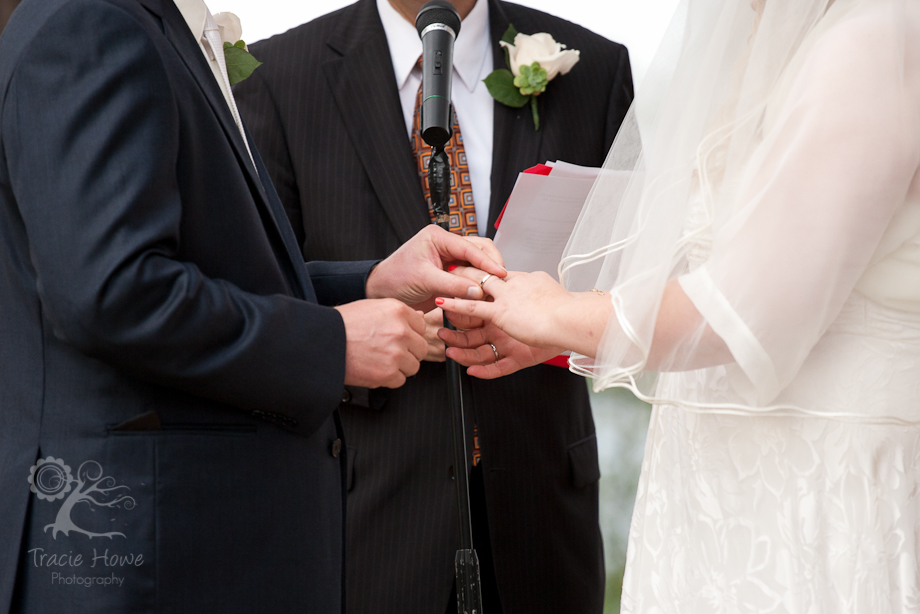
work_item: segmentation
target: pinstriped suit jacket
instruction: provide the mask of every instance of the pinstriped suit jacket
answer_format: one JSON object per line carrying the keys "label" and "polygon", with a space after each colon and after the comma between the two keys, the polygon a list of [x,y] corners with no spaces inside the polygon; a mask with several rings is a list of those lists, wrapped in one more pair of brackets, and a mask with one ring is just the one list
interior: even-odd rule
{"label": "pinstriped suit jacket", "polygon": [[[234,90],[241,110],[267,165],[308,260],[372,259],[388,255],[430,221],[401,113],[387,42],[374,0],[362,1],[253,46],[250,51],[265,64]],[[594,429],[584,380],[561,369],[541,365],[498,381],[473,381],[473,410],[480,429],[485,487],[497,581],[505,612],[601,612],[604,587],[603,558],[597,513],[599,473]],[[458,541],[456,502],[451,476],[451,434],[444,364],[427,364],[399,390],[358,391],[341,406],[349,457],[347,532],[347,610],[352,613],[442,613],[453,584],[453,560]],[[542,129],[535,133],[528,108],[517,110],[496,103],[489,232],[520,171],[548,159],[596,166],[601,165],[633,96],[627,50],[566,21],[518,5],[488,0],[496,67],[505,65],[498,41],[510,22],[525,34],[545,31],[582,53],[579,64],[540,96]]]}

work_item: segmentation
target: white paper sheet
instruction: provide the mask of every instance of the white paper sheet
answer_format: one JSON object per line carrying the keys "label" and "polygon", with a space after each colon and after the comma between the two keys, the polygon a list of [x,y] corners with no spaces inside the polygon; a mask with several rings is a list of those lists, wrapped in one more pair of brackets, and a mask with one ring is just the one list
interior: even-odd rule
{"label": "white paper sheet", "polygon": [[[544,271],[556,278],[559,261],[599,169],[593,169],[557,162],[549,176],[526,174],[519,175],[495,237],[495,245],[502,253],[507,269],[527,272]],[[594,171],[593,176],[583,171]]]}
{"label": "white paper sheet", "polygon": [[602,169],[595,167],[586,167],[572,164],[562,161],[558,161],[552,164],[547,163],[552,169],[549,176],[556,177],[578,179],[585,179],[596,180]]}

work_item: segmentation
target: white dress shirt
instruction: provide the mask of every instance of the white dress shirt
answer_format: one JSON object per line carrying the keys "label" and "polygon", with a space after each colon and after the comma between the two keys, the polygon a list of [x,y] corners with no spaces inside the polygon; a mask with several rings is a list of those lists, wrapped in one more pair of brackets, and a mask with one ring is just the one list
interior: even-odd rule
{"label": "white dress shirt", "polygon": [[[464,19],[454,47],[453,68],[452,100],[463,137],[469,167],[479,235],[486,235],[490,200],[493,136],[493,100],[482,80],[493,70],[493,65],[488,15],[488,3],[484,0],[478,0],[469,15]],[[421,82],[421,71],[416,65],[423,49],[415,25],[405,20],[390,4],[388,0],[377,0],[377,7],[388,42],[408,136],[411,137],[417,91]]]}

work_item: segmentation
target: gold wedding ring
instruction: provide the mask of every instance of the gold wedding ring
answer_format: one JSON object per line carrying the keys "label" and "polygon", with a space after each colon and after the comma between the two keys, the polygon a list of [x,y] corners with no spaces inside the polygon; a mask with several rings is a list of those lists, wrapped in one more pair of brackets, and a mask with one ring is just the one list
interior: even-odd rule
{"label": "gold wedding ring", "polygon": [[495,345],[491,343],[487,343],[491,348],[495,357],[495,361],[493,362],[497,362],[501,359],[500,358],[498,351]]}
{"label": "gold wedding ring", "polygon": [[486,274],[479,283],[480,288],[484,291],[484,287],[483,287],[487,280],[493,276],[492,274]]}

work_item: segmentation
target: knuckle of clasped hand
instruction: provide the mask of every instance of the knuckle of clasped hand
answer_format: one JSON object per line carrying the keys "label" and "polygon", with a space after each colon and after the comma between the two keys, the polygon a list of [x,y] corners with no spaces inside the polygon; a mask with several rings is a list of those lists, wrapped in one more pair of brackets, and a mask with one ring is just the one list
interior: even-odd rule
{"label": "knuckle of clasped hand", "polygon": [[394,298],[387,298],[382,300],[381,304],[381,310],[385,312],[385,314],[391,317],[405,317],[405,311],[407,308],[405,304]]}
{"label": "knuckle of clasped hand", "polygon": [[422,237],[427,239],[435,237],[442,230],[434,225],[428,225],[418,234]]}

